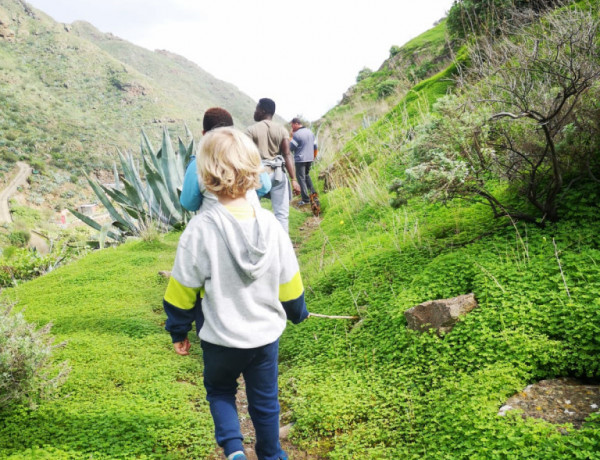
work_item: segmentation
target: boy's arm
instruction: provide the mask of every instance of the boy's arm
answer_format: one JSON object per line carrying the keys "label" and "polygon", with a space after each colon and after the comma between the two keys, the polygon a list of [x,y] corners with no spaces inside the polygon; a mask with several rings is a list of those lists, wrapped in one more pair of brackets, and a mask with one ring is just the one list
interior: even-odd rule
{"label": "boy's arm", "polygon": [[287,319],[296,325],[306,319],[309,315],[305,301],[303,284],[301,278],[300,272],[298,270],[290,281],[280,285],[279,292],[279,299],[286,313]]}
{"label": "boy's arm", "polygon": [[186,341],[188,332],[192,329],[192,321],[197,320],[198,313],[197,309],[201,309],[201,300],[203,293],[201,288],[192,288],[184,286],[171,276],[163,301],[163,307],[167,315],[167,320],[164,328],[170,333],[173,343]]}
{"label": "boy's arm", "polygon": [[281,226],[277,226],[280,250],[280,264],[281,270],[280,275],[279,298],[286,313],[287,318],[295,324],[300,323],[309,316],[305,300],[303,282],[300,274],[298,262],[289,236]]}
{"label": "boy's arm", "polygon": [[194,157],[189,164],[186,170],[182,187],[182,190],[180,198],[180,202],[183,207],[189,211],[196,211],[200,208],[202,201],[202,195],[200,192],[197,173],[196,161]]}

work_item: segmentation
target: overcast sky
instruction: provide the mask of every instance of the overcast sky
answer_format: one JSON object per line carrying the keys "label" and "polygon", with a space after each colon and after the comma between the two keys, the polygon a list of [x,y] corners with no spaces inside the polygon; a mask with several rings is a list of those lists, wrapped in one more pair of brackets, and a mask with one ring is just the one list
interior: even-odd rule
{"label": "overcast sky", "polygon": [[182,55],[219,79],[232,83],[252,98],[270,97],[277,102],[277,113],[287,119],[300,114],[311,121],[317,119],[341,100],[343,94],[355,81],[356,75],[365,66],[375,71],[388,56],[391,45],[401,45],[432,27],[434,22],[445,16],[453,0],[372,0],[368,1],[310,0],[295,3],[275,0],[26,0],[34,7],[43,11],[59,22],[70,23],[76,20],[87,20],[99,29],[149,49],[165,49]]}

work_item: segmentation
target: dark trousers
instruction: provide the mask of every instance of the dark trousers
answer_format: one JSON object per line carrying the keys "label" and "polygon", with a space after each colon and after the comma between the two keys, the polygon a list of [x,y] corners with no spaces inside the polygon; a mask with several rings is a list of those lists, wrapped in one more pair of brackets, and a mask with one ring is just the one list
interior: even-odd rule
{"label": "dark trousers", "polygon": [[303,202],[309,202],[310,200],[309,194],[316,193],[309,173],[313,162],[296,162],[295,165],[296,173],[296,177],[301,188],[301,197]]}
{"label": "dark trousers", "polygon": [[255,449],[259,460],[276,460],[284,455],[279,442],[279,416],[280,408],[278,400],[278,340],[270,344],[252,349],[239,349],[225,347],[202,341],[204,365],[204,383],[211,412],[215,426],[215,435],[218,445],[222,447],[226,456],[238,450],[243,450],[243,440],[235,400],[238,385],[237,378],[242,374],[245,381],[250,415],[255,429],[256,437]]}

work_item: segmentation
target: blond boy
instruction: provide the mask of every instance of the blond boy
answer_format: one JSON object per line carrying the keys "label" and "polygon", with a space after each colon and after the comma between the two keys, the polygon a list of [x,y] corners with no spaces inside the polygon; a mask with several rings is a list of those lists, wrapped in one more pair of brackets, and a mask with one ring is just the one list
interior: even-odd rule
{"label": "blond boy", "polygon": [[235,399],[238,376],[244,375],[250,413],[256,432],[256,454],[260,460],[288,459],[279,442],[279,410],[277,381],[278,342],[288,319],[297,324],[308,317],[298,265],[290,239],[271,212],[247,201],[245,193],[258,187],[261,161],[257,148],[247,136],[233,128],[219,128],[207,134],[201,143],[198,164],[199,174],[207,189],[218,197],[218,203],[192,219],[180,239],[172,275],[163,302],[168,317],[166,328],[171,334],[175,350],[179,355],[189,354],[190,343],[187,337],[196,306],[195,298],[200,294],[205,321],[199,332],[204,358],[204,382],[215,426],[215,437],[228,459],[241,460],[245,458]]}

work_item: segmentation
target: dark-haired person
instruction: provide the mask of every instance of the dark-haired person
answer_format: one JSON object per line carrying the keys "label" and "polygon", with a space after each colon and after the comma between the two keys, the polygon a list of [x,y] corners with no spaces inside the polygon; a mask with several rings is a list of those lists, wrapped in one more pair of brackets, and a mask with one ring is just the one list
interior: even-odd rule
{"label": "dark-haired person", "polygon": [[301,189],[301,200],[300,205],[310,204],[310,196],[316,193],[309,173],[311,168],[312,163],[317,153],[317,145],[315,141],[315,137],[311,130],[303,126],[303,122],[298,118],[292,118],[291,124],[293,135],[290,144],[290,149],[294,156],[296,175],[298,181]]}
{"label": "dark-haired person", "polygon": [[264,166],[270,173],[272,186],[270,193],[273,212],[287,233],[289,228],[289,203],[291,196],[285,171],[286,169],[291,180],[294,194],[299,194],[301,190],[296,178],[295,166],[289,149],[289,135],[284,126],[271,120],[275,113],[275,102],[268,98],[261,98],[258,103],[254,113],[254,119],[256,123],[248,127],[246,132],[258,148]]}
{"label": "dark-haired person", "polygon": [[[211,201],[216,201],[216,198],[210,194],[205,194],[204,186],[198,180],[198,174],[196,160],[193,156],[187,167],[185,174],[180,198],[180,202],[183,207],[190,211],[198,211],[202,204],[204,196]],[[206,109],[203,119],[203,135],[214,129],[222,127],[233,127],[233,120],[231,114],[224,109],[217,107]],[[261,173],[260,177],[261,181],[261,188],[257,189],[256,193],[259,197],[263,196],[269,192],[271,188],[270,176],[266,173]],[[252,201],[257,201],[250,196],[249,196]]]}

